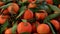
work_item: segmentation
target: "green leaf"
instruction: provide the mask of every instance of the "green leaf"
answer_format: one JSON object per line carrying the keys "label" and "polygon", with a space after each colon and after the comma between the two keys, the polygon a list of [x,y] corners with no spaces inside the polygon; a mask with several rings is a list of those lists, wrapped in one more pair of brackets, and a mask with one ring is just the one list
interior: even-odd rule
{"label": "green leaf", "polygon": [[20,33],[23,34],[31,34],[28,32],[23,32],[25,33]]}
{"label": "green leaf", "polygon": [[7,0],[2,0],[4,2]]}
{"label": "green leaf", "polygon": [[17,24],[18,23],[15,23],[12,28],[12,34],[16,34]]}
{"label": "green leaf", "polygon": [[33,19],[29,19],[28,22],[33,23],[37,22],[36,21],[36,18],[31,18]]}
{"label": "green leaf", "polygon": [[21,15],[25,12],[26,6],[24,6],[20,8],[19,13],[19,15],[15,18],[17,19],[21,16],[23,16]]}
{"label": "green leaf", "polygon": [[46,9],[47,13],[52,14],[54,12],[49,5],[47,5],[48,9],[47,10]]}
{"label": "green leaf", "polygon": [[52,10],[57,12],[60,13],[60,9],[56,6],[52,5],[47,5],[50,7],[51,7]]}
{"label": "green leaf", "polygon": [[23,6],[28,5],[26,4],[30,4],[26,1],[28,0],[25,0],[25,2],[21,2],[20,0],[17,0],[18,5]]}
{"label": "green leaf", "polygon": [[9,2],[14,0],[6,0],[6,2]]}
{"label": "green leaf", "polygon": [[17,1],[18,5],[21,5],[23,3],[18,0]]}
{"label": "green leaf", "polygon": [[13,3],[8,3],[8,4],[0,7],[0,9],[5,9]]}
{"label": "green leaf", "polygon": [[59,16],[60,14],[60,13],[58,14],[52,14],[48,16],[44,19],[44,23],[46,23],[46,20],[50,20]]}
{"label": "green leaf", "polygon": [[49,7],[46,5],[41,5],[38,7],[42,10],[49,10]]}
{"label": "green leaf", "polygon": [[53,3],[56,5],[60,4],[59,3],[59,1],[57,0],[53,0]]}
{"label": "green leaf", "polygon": [[37,1],[34,3],[39,4],[42,3],[40,4],[45,4],[45,0],[35,0]]}
{"label": "green leaf", "polygon": [[14,0],[1,0],[6,3],[9,2]]}
{"label": "green leaf", "polygon": [[32,8],[34,9],[30,8],[30,9],[32,12],[36,12],[40,9],[38,8]]}
{"label": "green leaf", "polygon": [[59,14],[52,14],[47,17],[47,18],[51,19],[50,20],[59,16]]}
{"label": "green leaf", "polygon": [[9,24],[8,19],[0,28],[1,28],[0,33],[2,34],[2,33]]}
{"label": "green leaf", "polygon": [[36,4],[40,3],[40,0],[36,0]]}

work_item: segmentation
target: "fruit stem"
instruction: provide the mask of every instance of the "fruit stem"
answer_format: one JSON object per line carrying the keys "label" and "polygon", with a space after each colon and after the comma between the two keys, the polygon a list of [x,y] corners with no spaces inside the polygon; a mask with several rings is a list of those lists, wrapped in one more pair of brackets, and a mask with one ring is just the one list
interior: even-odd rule
{"label": "fruit stem", "polygon": [[28,20],[22,19],[21,20],[26,23],[27,21]]}

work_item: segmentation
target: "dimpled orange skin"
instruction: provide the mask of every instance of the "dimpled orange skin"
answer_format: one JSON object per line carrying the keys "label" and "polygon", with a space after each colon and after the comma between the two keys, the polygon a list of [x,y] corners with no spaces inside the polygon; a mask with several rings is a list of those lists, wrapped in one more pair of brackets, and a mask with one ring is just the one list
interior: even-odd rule
{"label": "dimpled orange skin", "polygon": [[56,20],[51,20],[51,22],[54,26],[56,29],[57,30],[59,30],[59,22]]}
{"label": "dimpled orange skin", "polygon": [[37,27],[40,23],[37,21],[34,23],[32,23],[32,32],[35,32],[33,33],[37,32]]}
{"label": "dimpled orange skin", "polygon": [[40,34],[46,34],[50,32],[50,29],[48,25],[46,24],[40,24],[37,28],[37,32]]}
{"label": "dimpled orange skin", "polygon": [[23,15],[24,20],[25,19],[29,19],[33,18],[33,12],[31,10],[27,9]]}
{"label": "dimpled orange skin", "polygon": [[7,20],[9,16],[5,15],[7,16],[0,15],[0,24],[4,24],[6,20]]}
{"label": "dimpled orange skin", "polygon": [[11,5],[7,8],[9,12],[10,11],[12,10],[14,14],[18,13],[19,8],[18,4],[14,3],[11,4],[13,5]]}
{"label": "dimpled orange skin", "polygon": [[31,33],[32,31],[32,27],[30,23],[29,22],[23,23],[25,22],[20,22],[17,27],[17,30],[18,34],[20,33],[27,32]]}
{"label": "dimpled orange skin", "polygon": [[0,6],[3,6],[4,4],[5,3],[0,1]]}
{"label": "dimpled orange skin", "polygon": [[53,4],[53,0],[46,0],[47,4]]}
{"label": "dimpled orange skin", "polygon": [[43,20],[47,15],[46,13],[35,13],[35,15],[38,20],[41,19]]}
{"label": "dimpled orange skin", "polygon": [[6,28],[5,34],[12,34],[11,28],[7,29]]}

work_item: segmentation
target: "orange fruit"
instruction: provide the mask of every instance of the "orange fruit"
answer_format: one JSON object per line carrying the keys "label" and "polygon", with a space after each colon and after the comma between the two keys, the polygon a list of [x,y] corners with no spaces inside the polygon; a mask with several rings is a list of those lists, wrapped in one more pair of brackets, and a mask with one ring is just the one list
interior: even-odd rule
{"label": "orange fruit", "polygon": [[8,8],[7,10],[6,8],[3,12],[3,14],[9,14]]}
{"label": "orange fruit", "polygon": [[5,34],[12,34],[11,28],[7,29],[6,28]]}
{"label": "orange fruit", "polygon": [[37,32],[40,34],[46,34],[50,32],[50,29],[48,25],[46,24],[40,24],[37,28]]}
{"label": "orange fruit", "polygon": [[56,20],[51,20],[51,22],[54,26],[56,29],[57,31],[59,28],[59,22]]}
{"label": "orange fruit", "polygon": [[36,8],[36,4],[32,3],[31,2],[28,6],[28,8]]}
{"label": "orange fruit", "polygon": [[8,11],[13,11],[14,14],[18,13],[19,8],[18,4],[14,3],[12,3],[12,5],[8,7]]}
{"label": "orange fruit", "polygon": [[39,20],[39,19],[43,19],[47,16],[46,13],[35,13],[36,18]]}
{"label": "orange fruit", "polygon": [[23,22],[19,23],[17,27],[17,31],[19,34],[22,33],[27,32],[31,33],[32,31],[32,27],[30,23],[28,22],[24,23],[26,22]]}
{"label": "orange fruit", "polygon": [[3,6],[4,4],[5,3],[0,1],[0,6]]}
{"label": "orange fruit", "polygon": [[10,16],[4,15],[6,16],[0,15],[0,24],[4,24],[5,22],[9,17]]}
{"label": "orange fruit", "polygon": [[24,20],[25,19],[29,19],[33,18],[33,12],[31,10],[27,9],[23,15]]}
{"label": "orange fruit", "polygon": [[37,32],[37,27],[40,23],[37,21],[34,23],[32,23],[32,32]]}
{"label": "orange fruit", "polygon": [[35,15],[37,20],[42,19],[42,20],[48,15],[46,11],[44,10],[39,10],[39,12],[36,12]]}
{"label": "orange fruit", "polygon": [[58,8],[60,8],[60,4],[59,3]]}
{"label": "orange fruit", "polygon": [[47,4],[53,4],[53,0],[46,0]]}
{"label": "orange fruit", "polygon": [[17,14],[19,9],[19,8],[18,4],[14,3],[12,3],[8,8],[3,11],[3,14],[8,14],[9,12],[15,14]]}

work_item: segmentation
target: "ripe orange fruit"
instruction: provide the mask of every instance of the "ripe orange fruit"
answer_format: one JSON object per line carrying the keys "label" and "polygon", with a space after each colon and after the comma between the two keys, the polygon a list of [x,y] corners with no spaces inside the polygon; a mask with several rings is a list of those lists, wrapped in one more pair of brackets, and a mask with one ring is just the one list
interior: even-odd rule
{"label": "ripe orange fruit", "polygon": [[37,28],[37,32],[40,34],[46,34],[50,32],[50,29],[48,25],[46,24],[40,24]]}
{"label": "ripe orange fruit", "polygon": [[28,8],[36,8],[36,4],[32,3],[31,2],[28,6]]}
{"label": "ripe orange fruit", "polygon": [[5,22],[9,17],[10,16],[4,15],[6,16],[0,15],[0,24],[4,24]]}
{"label": "ripe orange fruit", "polygon": [[5,34],[12,34],[11,28],[7,29],[6,28]]}
{"label": "ripe orange fruit", "polygon": [[32,32],[35,32],[33,33],[37,32],[37,27],[40,23],[37,21],[34,23],[32,23]]}
{"label": "ripe orange fruit", "polygon": [[24,23],[26,22],[23,22],[19,23],[17,27],[17,31],[19,34],[22,33],[27,32],[31,33],[32,31],[32,27],[30,23],[28,22]]}
{"label": "ripe orange fruit", "polygon": [[36,18],[39,20],[39,19],[43,19],[47,16],[46,13],[35,13]]}
{"label": "ripe orange fruit", "polygon": [[7,10],[6,8],[3,12],[3,14],[9,14],[8,8]]}
{"label": "ripe orange fruit", "polygon": [[59,3],[58,8],[60,8],[60,4]]}
{"label": "ripe orange fruit", "polygon": [[39,12],[36,12],[35,15],[37,19],[37,20],[42,19],[42,20],[48,15],[46,11],[44,10],[39,10]]}
{"label": "ripe orange fruit", "polygon": [[47,4],[53,4],[53,0],[46,0]]}
{"label": "ripe orange fruit", "polygon": [[54,26],[56,29],[57,31],[59,28],[59,22],[56,20],[51,20],[51,22]]}
{"label": "ripe orange fruit", "polygon": [[25,19],[29,19],[33,18],[33,12],[31,10],[27,9],[24,14],[23,17]]}
{"label": "ripe orange fruit", "polygon": [[12,3],[12,5],[7,8],[9,12],[10,11],[13,11],[14,14],[18,13],[19,8],[18,4],[14,3]]}
{"label": "ripe orange fruit", "polygon": [[5,3],[0,1],[0,6],[3,6],[4,4]]}
{"label": "ripe orange fruit", "polygon": [[8,14],[10,12],[14,14],[17,14],[19,9],[19,8],[18,4],[14,3],[12,3],[8,8],[3,11],[3,14]]}
{"label": "ripe orange fruit", "polygon": [[35,0],[28,0],[28,2],[33,3],[31,2],[35,3],[37,1]]}

